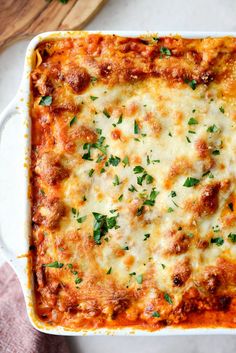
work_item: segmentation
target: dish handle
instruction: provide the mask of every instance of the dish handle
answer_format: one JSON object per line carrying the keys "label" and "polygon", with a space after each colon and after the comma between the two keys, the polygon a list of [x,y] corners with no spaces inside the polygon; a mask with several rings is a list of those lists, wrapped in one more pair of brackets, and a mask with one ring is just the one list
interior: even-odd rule
{"label": "dish handle", "polygon": [[[7,123],[14,117],[20,116],[21,114],[19,108],[18,106],[17,108],[17,98],[15,98],[3,111],[0,115],[0,150],[2,153],[3,149],[3,133],[7,127]],[[9,234],[4,236],[5,232],[5,228],[4,231],[4,235],[3,233],[2,226],[0,223],[0,253],[9,263],[15,270],[20,270],[19,265],[19,260],[14,252],[11,248],[8,243],[10,238]],[[1,183],[0,184],[0,192],[1,190],[2,192],[4,187],[8,187],[7,183],[3,182]],[[2,170],[1,175],[5,174],[4,170]],[[4,175],[2,180],[4,180],[5,182]],[[2,202],[4,203],[4,198]],[[10,217],[9,220],[10,222]]]}

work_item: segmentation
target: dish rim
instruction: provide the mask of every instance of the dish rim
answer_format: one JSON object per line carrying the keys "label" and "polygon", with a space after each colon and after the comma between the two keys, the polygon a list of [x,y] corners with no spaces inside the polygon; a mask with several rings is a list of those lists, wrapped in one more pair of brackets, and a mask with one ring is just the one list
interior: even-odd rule
{"label": "dish rim", "polygon": [[[232,334],[236,334],[236,328],[212,327],[195,327],[191,328],[179,327],[165,327],[154,331],[138,329],[134,327],[115,328],[111,329],[106,328],[73,330],[58,326],[51,327],[38,319],[34,311],[34,295],[32,274],[29,275],[28,260],[27,256],[22,256],[18,253],[16,248],[14,253],[8,249],[0,228],[0,251],[5,257],[16,273],[20,281],[24,295],[28,316],[33,327],[41,332],[50,334],[70,336],[93,335],[106,335],[159,336],[186,335],[199,335]],[[190,38],[222,37],[227,36],[236,37],[236,32],[209,32],[199,31],[195,32],[189,31],[161,31],[157,32],[151,31],[54,31],[46,32],[36,35],[30,42],[27,48],[25,56],[23,74],[19,88],[15,97],[0,115],[0,146],[1,144],[1,133],[7,121],[15,114],[19,115],[23,121],[25,129],[25,134],[29,136],[24,139],[26,153],[25,157],[28,162],[30,159],[31,137],[31,128],[29,110],[30,88],[30,73],[32,69],[32,56],[37,44],[46,39],[52,39],[73,37],[75,38],[82,33],[98,33],[111,35],[112,34],[128,37],[133,37],[149,35],[170,36],[174,36],[179,35],[184,38]],[[28,196],[29,178],[29,164],[23,171],[24,179],[23,181],[24,185],[25,200],[24,211],[25,216],[21,223],[24,224],[24,234],[20,234],[20,238],[24,245],[25,253],[29,252],[28,251],[31,228],[30,226],[31,220],[31,204]]]}

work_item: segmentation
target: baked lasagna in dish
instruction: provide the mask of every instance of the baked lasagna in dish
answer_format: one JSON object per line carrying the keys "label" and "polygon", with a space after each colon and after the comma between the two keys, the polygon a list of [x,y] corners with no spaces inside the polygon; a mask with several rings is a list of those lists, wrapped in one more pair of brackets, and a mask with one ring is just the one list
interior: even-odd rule
{"label": "baked lasagna in dish", "polygon": [[82,329],[131,327],[154,331],[166,326],[203,327],[236,327],[236,67],[236,39],[232,37],[195,39],[150,35],[137,38],[127,38],[114,35],[81,33],[74,37],[43,40],[35,50],[35,61],[31,76],[31,93],[30,112],[32,124],[31,185],[32,215],[32,230],[30,250],[30,266],[34,276],[35,306],[38,317],[49,325],[78,330]]}

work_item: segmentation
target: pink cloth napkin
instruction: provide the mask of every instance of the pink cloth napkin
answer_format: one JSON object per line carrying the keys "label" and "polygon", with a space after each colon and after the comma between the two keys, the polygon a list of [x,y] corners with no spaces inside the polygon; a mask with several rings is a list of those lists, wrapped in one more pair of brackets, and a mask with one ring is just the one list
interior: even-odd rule
{"label": "pink cloth napkin", "polygon": [[4,264],[0,269],[0,352],[3,353],[70,353],[64,337],[44,334],[39,332],[32,327],[27,316],[25,304],[21,288],[18,280],[14,272],[8,264]]}

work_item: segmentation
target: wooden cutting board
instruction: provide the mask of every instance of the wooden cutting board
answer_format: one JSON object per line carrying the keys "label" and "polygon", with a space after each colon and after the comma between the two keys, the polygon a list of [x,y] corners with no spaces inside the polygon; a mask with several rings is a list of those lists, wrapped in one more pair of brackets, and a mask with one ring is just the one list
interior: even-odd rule
{"label": "wooden cutting board", "polygon": [[53,30],[67,30],[82,29],[85,24],[95,15],[106,1],[107,0],[50,0],[2,0],[0,3],[0,50],[11,43],[11,42],[21,38],[33,36],[41,32]]}

